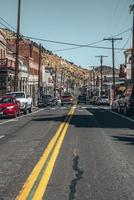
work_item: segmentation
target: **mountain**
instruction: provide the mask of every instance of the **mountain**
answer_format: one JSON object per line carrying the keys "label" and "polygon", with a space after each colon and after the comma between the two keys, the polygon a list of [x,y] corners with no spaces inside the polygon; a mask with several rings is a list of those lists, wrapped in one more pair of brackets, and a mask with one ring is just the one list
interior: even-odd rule
{"label": "mountain", "polygon": [[[46,67],[49,71],[50,69],[54,71],[55,69],[60,72],[62,71],[66,71],[67,74],[73,78],[83,82],[89,80],[90,75],[90,71],[87,69],[77,65],[72,62],[69,61],[57,55],[52,53],[53,52],[49,50],[42,46],[42,63],[45,64]],[[0,32],[2,32],[3,33],[5,38],[7,42],[7,45],[10,40],[15,40],[16,38],[16,34],[15,32],[8,29],[0,28]],[[20,34],[20,38],[21,42],[23,40],[28,44],[32,43],[32,45],[37,46],[35,47],[39,48],[39,45],[35,42],[26,37],[25,37]],[[13,52],[14,54],[14,49]]]}

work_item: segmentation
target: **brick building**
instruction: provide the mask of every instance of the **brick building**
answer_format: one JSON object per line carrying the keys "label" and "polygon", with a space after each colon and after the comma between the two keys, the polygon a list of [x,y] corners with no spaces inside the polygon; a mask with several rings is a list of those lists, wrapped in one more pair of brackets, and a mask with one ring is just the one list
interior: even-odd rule
{"label": "brick building", "polygon": [[[19,90],[23,90],[28,92],[33,98],[33,102],[36,104],[37,99],[40,94],[40,88],[47,92],[54,92],[55,84],[56,83],[56,88],[59,90],[66,88],[72,88],[72,89],[76,86],[78,87],[84,83],[89,79],[89,71],[83,68],[65,60],[42,47],[41,53],[42,59],[39,59],[39,45],[36,43],[27,39],[20,38],[19,43],[19,72],[18,76],[19,80],[18,85]],[[0,29],[0,68],[0,73],[2,73],[2,77],[5,77],[3,82],[3,79],[1,78],[0,85],[0,89],[1,95],[5,94],[8,90],[13,92],[14,88],[15,64],[16,40],[16,34],[10,30],[4,29]],[[55,70],[56,72],[56,82],[55,80]],[[40,60],[40,71],[39,68],[39,60]],[[41,86],[39,89],[39,85]],[[5,72],[5,76],[4,75]]]}
{"label": "brick building", "polygon": [[13,80],[14,82],[15,66],[15,62],[14,55],[10,48],[9,47],[9,46],[5,38],[3,33],[0,30],[0,95],[5,95],[5,93],[9,90],[11,90],[12,91],[14,87],[14,83]]}

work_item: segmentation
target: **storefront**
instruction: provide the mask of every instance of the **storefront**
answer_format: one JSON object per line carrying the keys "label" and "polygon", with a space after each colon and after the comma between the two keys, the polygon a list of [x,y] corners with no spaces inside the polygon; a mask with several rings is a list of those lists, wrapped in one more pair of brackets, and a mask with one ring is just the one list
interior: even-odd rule
{"label": "storefront", "polygon": [[0,96],[3,95],[7,94],[6,93],[6,92],[11,91],[15,90],[14,89],[14,77],[15,71],[14,62],[13,64],[12,60],[10,60],[7,58],[3,59],[0,59]]}

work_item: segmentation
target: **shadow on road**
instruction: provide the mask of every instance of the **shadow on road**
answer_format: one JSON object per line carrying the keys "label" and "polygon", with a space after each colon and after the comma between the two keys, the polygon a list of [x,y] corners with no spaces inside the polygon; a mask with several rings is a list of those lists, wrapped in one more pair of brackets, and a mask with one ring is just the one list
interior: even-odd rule
{"label": "shadow on road", "polygon": [[112,137],[114,140],[123,142],[127,145],[134,145],[134,135],[124,135],[120,136],[112,136]]}
{"label": "shadow on road", "polygon": [[[104,110],[105,109],[85,108],[87,109],[85,110],[89,112],[82,112],[76,113],[74,114],[70,123],[76,127],[81,128],[91,128],[116,129],[134,129],[134,122],[127,119],[119,116],[115,114]],[[32,121],[41,122],[46,121],[50,122],[49,121],[63,122],[66,119],[67,115],[55,115],[51,113],[49,114],[51,115],[47,114],[48,115],[42,114],[44,115],[39,115],[33,118]]]}
{"label": "shadow on road", "polygon": [[32,119],[32,121],[36,121],[37,122],[38,121],[40,122],[45,121],[49,121],[47,122],[52,121],[63,122],[65,120],[66,116],[66,115],[61,116],[47,115],[40,115],[42,116],[38,116]]}

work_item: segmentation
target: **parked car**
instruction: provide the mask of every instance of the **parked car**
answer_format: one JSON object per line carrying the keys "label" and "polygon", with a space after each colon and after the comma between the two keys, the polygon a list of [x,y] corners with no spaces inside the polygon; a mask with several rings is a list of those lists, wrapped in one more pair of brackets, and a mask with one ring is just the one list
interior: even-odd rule
{"label": "parked car", "polygon": [[134,112],[134,84],[129,84],[126,88],[125,92],[121,95],[120,100],[119,98],[118,111],[119,113],[123,113],[124,115],[133,114]]}
{"label": "parked car", "polygon": [[47,95],[41,95],[43,96],[39,99],[38,100],[38,107],[43,107],[52,106],[56,105],[56,99],[51,95],[45,94]]}
{"label": "parked car", "polygon": [[4,97],[0,97],[0,117],[12,117],[16,118],[18,114],[19,116],[20,114],[20,103],[15,97],[11,96],[2,96]]}
{"label": "parked car", "polygon": [[56,99],[56,105],[61,105],[61,99],[62,98],[58,97]]}
{"label": "parked car", "polygon": [[90,100],[91,104],[96,105],[97,103],[98,96],[92,96],[91,101]]}
{"label": "parked car", "polygon": [[99,105],[110,105],[110,104],[108,96],[101,96],[99,99]]}
{"label": "parked car", "polygon": [[79,95],[78,97],[77,104],[83,103],[86,104],[87,102],[87,97],[84,95]]}
{"label": "parked car", "polygon": [[20,109],[24,114],[28,114],[27,113],[28,110],[31,114],[32,110],[32,99],[28,94],[23,91],[19,91],[15,92],[10,92],[5,95],[17,97],[15,98],[20,101]]}
{"label": "parked car", "polygon": [[114,111],[118,112],[119,108],[120,98],[121,100],[121,94],[117,95],[115,100],[112,101],[111,105],[111,109]]}
{"label": "parked car", "polygon": [[63,94],[61,98],[61,105],[62,107],[65,103],[66,105],[69,104],[73,105],[74,103],[74,97],[71,95],[72,94],[67,92]]}
{"label": "parked car", "polygon": [[98,96],[99,97],[96,97],[94,104],[96,105],[100,105],[100,100],[102,99]]}

